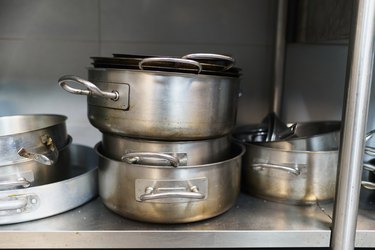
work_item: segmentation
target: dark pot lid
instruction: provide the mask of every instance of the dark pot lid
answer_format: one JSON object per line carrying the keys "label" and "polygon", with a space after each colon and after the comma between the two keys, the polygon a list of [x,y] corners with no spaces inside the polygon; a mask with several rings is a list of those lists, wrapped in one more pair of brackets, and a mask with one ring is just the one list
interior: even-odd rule
{"label": "dark pot lid", "polygon": [[[160,56],[133,55],[129,54],[113,54],[114,57],[90,57],[93,60],[92,65],[96,68],[106,68],[131,69],[161,71],[189,73],[195,73],[213,75],[236,77],[240,76],[241,68],[233,67],[234,63],[234,60],[225,60],[227,56],[215,54],[208,54],[201,53],[197,54],[192,54],[188,55],[184,58]],[[216,55],[216,58],[209,58],[208,55]],[[189,59],[190,56],[194,59]],[[193,58],[194,55],[197,59]]]}

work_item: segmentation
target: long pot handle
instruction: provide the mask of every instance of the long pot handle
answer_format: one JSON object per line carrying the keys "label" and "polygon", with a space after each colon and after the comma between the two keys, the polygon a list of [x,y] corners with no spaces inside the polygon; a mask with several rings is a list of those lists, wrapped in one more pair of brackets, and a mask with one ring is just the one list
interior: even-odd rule
{"label": "long pot handle", "polygon": [[26,188],[30,186],[31,184],[31,182],[30,182],[23,177],[21,177],[16,180],[0,181],[0,190],[10,189],[22,186],[20,187]]}
{"label": "long pot handle", "polygon": [[363,167],[365,171],[366,170],[370,171],[375,172],[375,166],[369,163],[363,163]]}
{"label": "long pot handle", "polygon": [[28,201],[27,197],[17,197],[17,198],[10,200],[0,200],[0,211],[14,210],[21,209],[26,207],[28,203]]}
{"label": "long pot handle", "polygon": [[139,197],[141,201],[154,200],[158,199],[179,198],[200,199],[204,199],[205,195],[199,192],[198,188],[196,186],[192,186],[191,188],[190,186],[190,191],[170,191],[166,192],[154,193],[155,189],[152,187],[147,187],[145,193]]}
{"label": "long pot handle", "polygon": [[362,187],[363,187],[370,190],[375,190],[375,183],[366,181],[362,181],[361,183]]}
{"label": "long pot handle", "polygon": [[43,145],[44,144],[47,148],[49,153],[43,154],[32,152],[23,147],[20,148],[17,153],[22,157],[30,159],[35,161],[44,165],[48,165],[48,166],[52,165],[57,162],[59,155],[59,151],[53,142],[52,138],[50,136],[46,135],[42,135],[40,138]]}
{"label": "long pot handle", "polygon": [[370,156],[375,156],[375,148],[374,147],[366,146],[364,151],[365,153],[366,154]]}
{"label": "long pot handle", "polygon": [[[119,98],[119,94],[117,91],[109,92],[104,91],[100,90],[97,86],[89,81],[88,81],[77,76],[71,75],[67,75],[60,77],[58,80],[59,85],[65,90],[70,93],[80,95],[89,95],[110,99],[116,102]],[[80,89],[69,86],[68,82],[74,82],[84,86],[87,89]]]}
{"label": "long pot handle", "polygon": [[296,166],[295,168],[293,167],[277,164],[269,163],[254,163],[250,166],[252,166],[254,170],[256,170],[260,171],[264,169],[264,168],[275,169],[279,170],[286,171],[289,173],[293,174],[297,176],[300,175],[300,171]]}
{"label": "long pot handle", "polygon": [[2,198],[0,198],[0,211],[2,211],[2,215],[6,216],[9,215],[16,215],[22,213],[27,213],[34,209],[38,208],[40,201],[39,197],[35,194],[29,193],[28,194],[10,195],[6,197]]}
{"label": "long pot handle", "polygon": [[202,67],[200,63],[196,61],[187,59],[179,58],[158,57],[157,57],[153,57],[149,58],[146,58],[139,62],[138,66],[142,71],[144,68],[144,64],[149,63],[162,62],[166,62],[179,63],[191,65],[197,67],[197,71],[198,75],[202,70]]}
{"label": "long pot handle", "polygon": [[375,129],[373,130],[372,130],[366,133],[365,140],[366,142],[371,139],[374,135],[375,133]]}
{"label": "long pot handle", "polygon": [[160,159],[165,160],[169,162],[171,166],[176,167],[180,166],[180,162],[179,158],[168,154],[163,153],[151,152],[129,152],[122,156],[120,160],[125,161],[130,164],[142,164],[143,159],[146,158],[152,158],[160,160]]}
{"label": "long pot handle", "polygon": [[210,53],[192,53],[194,54],[189,54],[182,57],[184,59],[189,59],[194,60],[199,59],[218,60],[222,60],[227,61],[230,63],[225,67],[223,69],[223,71],[225,71],[233,67],[233,66],[235,62],[234,58],[225,55]]}

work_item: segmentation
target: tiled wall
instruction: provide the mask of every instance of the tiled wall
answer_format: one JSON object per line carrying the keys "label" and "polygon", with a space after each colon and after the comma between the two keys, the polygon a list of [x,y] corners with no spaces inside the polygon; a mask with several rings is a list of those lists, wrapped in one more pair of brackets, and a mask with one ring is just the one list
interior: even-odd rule
{"label": "tiled wall", "polygon": [[[113,53],[119,53],[181,56],[188,53],[199,52],[228,53],[236,59],[237,65],[243,69],[241,84],[242,97],[240,99],[237,124],[257,123],[271,110],[272,82],[273,43],[275,28],[276,0],[100,0],[0,0],[0,115],[7,115],[27,113],[53,113],[66,115],[69,132],[73,137],[74,142],[92,146],[100,140],[101,133],[88,123],[86,97],[69,94],[58,86],[57,79],[62,75],[73,74],[86,78],[91,56],[109,56]],[[287,48],[285,87],[283,109],[285,121],[327,120],[341,119],[344,89],[347,45],[327,45],[289,44]],[[370,108],[369,126],[375,126],[373,112]]]}
{"label": "tiled wall", "polygon": [[188,53],[199,52],[229,53],[237,60],[237,66],[243,68],[242,87],[242,95],[239,106],[238,123],[259,122],[268,111],[271,95],[272,43],[274,34],[275,0],[188,0],[66,0],[0,0],[0,115],[7,115],[27,113],[52,113],[68,115],[68,129],[75,143],[93,145],[100,140],[100,134],[88,121],[87,115],[86,98],[69,94],[60,88],[56,82],[59,77],[66,74],[74,74],[86,78],[91,56],[109,56],[113,53],[119,53],[181,56]]}

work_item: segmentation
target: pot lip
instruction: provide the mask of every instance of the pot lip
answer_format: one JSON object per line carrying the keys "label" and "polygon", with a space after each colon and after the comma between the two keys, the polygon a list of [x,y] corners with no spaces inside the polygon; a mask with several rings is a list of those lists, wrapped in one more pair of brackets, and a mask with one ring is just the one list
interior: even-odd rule
{"label": "pot lip", "polygon": [[51,127],[55,126],[59,124],[65,124],[66,120],[67,120],[67,116],[58,114],[19,114],[15,115],[11,115],[5,116],[0,117],[0,125],[2,120],[17,119],[19,118],[24,119],[41,119],[45,118],[52,119],[51,121],[45,122],[45,126],[34,126],[29,129],[7,129],[7,131],[3,133],[0,128],[0,138],[24,134],[31,133],[41,130],[47,129]]}
{"label": "pot lip", "polygon": [[107,138],[110,140],[120,141],[121,142],[126,143],[127,141],[131,142],[140,143],[155,144],[164,145],[170,144],[171,145],[185,145],[204,144],[210,142],[215,142],[232,141],[230,135],[228,134],[223,136],[210,138],[206,139],[196,140],[168,140],[146,139],[133,137],[125,136],[113,133],[104,133],[106,132],[102,133],[102,139]]}
{"label": "pot lip", "polygon": [[[340,133],[341,129],[337,129],[335,130],[329,131],[316,134],[312,135],[306,135],[297,137],[293,137],[288,139],[277,140],[265,142],[254,142],[257,143],[270,143],[268,144],[276,143],[280,143],[285,142],[292,141],[306,140],[320,137],[325,136],[332,134]],[[292,122],[288,122],[287,125],[289,126],[294,124],[301,125],[299,126],[307,125],[323,123],[327,123],[335,125],[340,125],[341,127],[341,121],[339,120],[319,120],[317,121],[312,121]],[[248,126],[254,126],[254,129],[265,130],[266,128],[261,126],[261,124],[249,124],[245,125],[239,126],[235,129],[234,134],[241,134],[241,129],[243,129],[247,127]]]}
{"label": "pot lip", "polygon": [[231,142],[231,149],[233,146],[237,147],[236,151],[237,150],[241,152],[236,152],[236,155],[230,158],[223,161],[206,164],[198,165],[180,166],[176,167],[170,166],[155,166],[151,165],[133,164],[129,164],[125,162],[116,160],[115,159],[111,159],[105,156],[100,152],[100,148],[102,145],[101,141],[94,146],[94,149],[96,153],[99,157],[111,162],[115,162],[122,165],[124,164],[128,166],[147,168],[162,169],[173,169],[177,171],[177,170],[182,169],[201,168],[208,167],[215,167],[234,161],[238,159],[241,159],[244,154],[245,154],[246,150],[245,146],[240,143],[235,142]]}
{"label": "pot lip", "polygon": [[183,77],[196,78],[217,78],[224,79],[222,78],[230,79],[234,80],[233,79],[237,80],[241,79],[241,75],[237,76],[233,76],[209,74],[196,74],[192,73],[176,72],[161,71],[153,70],[149,70],[131,69],[127,69],[107,68],[103,68],[87,67],[88,72],[89,71],[103,71],[107,72],[114,71],[126,72],[137,73],[142,73],[152,75],[167,77],[173,76],[174,77],[179,76]]}
{"label": "pot lip", "polygon": [[250,147],[252,147],[257,148],[261,150],[265,150],[267,151],[284,153],[291,154],[330,154],[339,153],[339,149],[333,150],[319,150],[315,151],[303,150],[291,150],[276,148],[269,147],[261,145],[257,145],[253,143],[243,143],[246,147],[246,149],[250,151],[252,150],[247,148]]}

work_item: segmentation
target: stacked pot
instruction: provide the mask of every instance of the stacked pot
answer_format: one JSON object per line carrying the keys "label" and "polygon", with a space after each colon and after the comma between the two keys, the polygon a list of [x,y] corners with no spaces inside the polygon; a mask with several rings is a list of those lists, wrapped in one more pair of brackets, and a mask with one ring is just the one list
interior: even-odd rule
{"label": "stacked pot", "polygon": [[[334,198],[335,192],[339,147],[340,131],[341,123],[338,121],[315,121],[311,122],[299,122],[288,124],[288,126],[280,126],[276,129],[267,130],[273,127],[265,125],[243,127],[235,132],[234,136],[245,144],[246,148],[246,154],[244,155],[242,171],[244,191],[252,195],[268,200],[291,204],[305,205],[320,202],[330,201]],[[269,137],[269,133],[277,133]]]}
{"label": "stacked pot", "polygon": [[[51,114],[31,114],[29,115],[0,116],[0,224],[6,224],[22,222],[42,218],[64,212],[85,203],[97,194],[97,188],[95,180],[96,173],[94,169],[95,165],[85,166],[87,162],[79,161],[82,165],[77,165],[77,152],[90,152],[72,144],[72,138],[68,135],[65,122],[66,116]],[[68,188],[71,186],[79,186],[79,190]],[[86,172],[90,167],[90,173]]]}
{"label": "stacked pot", "polygon": [[[244,152],[244,146],[231,143],[230,134],[235,124],[236,117],[240,70],[233,67],[234,61],[231,57],[215,54],[200,53],[187,55],[181,58],[116,54],[112,57],[93,57],[93,68],[88,68],[88,80],[73,76],[64,76],[59,79],[60,86],[70,93],[87,95],[88,117],[91,124],[102,132],[102,141],[95,146],[99,159],[99,193],[105,205],[115,212],[129,218],[150,222],[175,223],[197,221],[215,216],[228,210],[234,203],[240,191],[240,174],[241,156]],[[83,85],[83,89],[74,88],[69,85],[71,81]]]}
{"label": "stacked pot", "polygon": [[[364,159],[362,181],[362,186],[364,189],[371,190],[372,192],[369,193],[372,193],[375,189],[375,158],[373,158],[375,155],[375,148],[372,146],[368,145],[369,143],[368,141],[372,138],[373,138],[375,134],[375,130],[370,130],[366,135],[366,144],[364,154],[365,152]],[[365,195],[368,195],[367,191],[363,191]],[[371,198],[371,203],[373,200],[373,198]]]}

